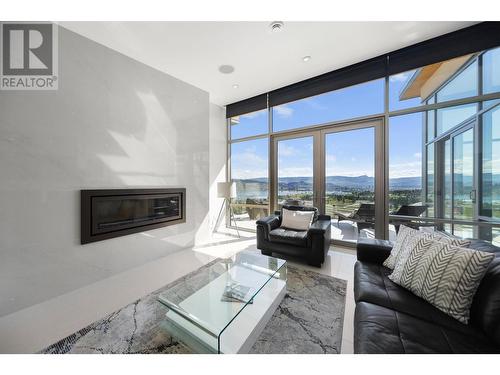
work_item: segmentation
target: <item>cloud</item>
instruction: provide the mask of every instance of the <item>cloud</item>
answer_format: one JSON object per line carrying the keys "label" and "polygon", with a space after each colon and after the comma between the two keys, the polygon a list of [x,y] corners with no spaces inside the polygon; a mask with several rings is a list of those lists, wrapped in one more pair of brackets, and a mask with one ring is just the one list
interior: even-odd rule
{"label": "cloud", "polygon": [[422,165],[421,161],[414,161],[410,162],[401,163],[393,164],[389,164],[389,178],[410,177],[420,177],[422,174]]}
{"label": "cloud", "polygon": [[261,110],[259,111],[253,112],[245,114],[240,116],[243,119],[252,119],[256,118],[260,116],[266,115],[267,111],[268,110]]}
{"label": "cloud", "polygon": [[409,71],[411,72],[405,72],[397,74],[390,76],[390,82],[406,82],[410,76],[415,72],[413,71]]}
{"label": "cloud", "polygon": [[[328,107],[318,102],[318,99],[315,97],[308,97],[310,98],[302,99],[304,103],[306,103],[311,109],[316,110],[323,110],[328,109]],[[328,95],[328,93],[324,94],[321,95]]]}
{"label": "cloud", "polygon": [[263,163],[267,164],[267,159],[253,152],[249,151],[245,151],[245,152],[232,155],[231,159],[232,163],[251,164],[249,165],[258,164],[263,164]]}
{"label": "cloud", "polygon": [[422,158],[422,154],[421,152],[417,152],[418,153],[414,153],[413,157],[414,155],[415,158],[420,159]]}
{"label": "cloud", "polygon": [[267,169],[236,169],[238,170],[233,170],[232,173],[231,177],[234,179],[248,179],[257,178],[268,177],[268,174]]}
{"label": "cloud", "polygon": [[290,146],[285,143],[281,142],[278,147],[278,153],[280,157],[283,156],[291,156],[296,155],[298,154],[298,150],[297,150],[292,146]]}
{"label": "cloud", "polygon": [[288,118],[292,116],[294,111],[294,109],[289,107],[286,105],[280,105],[275,107],[274,106],[273,110],[277,115],[283,118]]}
{"label": "cloud", "polygon": [[279,177],[311,177],[313,174],[313,169],[310,167],[288,167],[283,168],[279,168]]}

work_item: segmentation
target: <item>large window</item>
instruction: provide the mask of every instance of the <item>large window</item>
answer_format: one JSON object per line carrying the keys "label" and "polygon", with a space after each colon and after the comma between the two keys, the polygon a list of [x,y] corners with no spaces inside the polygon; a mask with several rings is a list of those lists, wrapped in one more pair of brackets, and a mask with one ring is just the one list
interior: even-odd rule
{"label": "large window", "polygon": [[429,65],[421,68],[406,72],[393,75],[389,77],[389,107],[391,111],[406,109],[426,104],[430,104],[443,102],[470,97],[478,94],[478,66],[477,57],[470,55]]}
{"label": "large window", "polygon": [[277,190],[277,199],[279,208],[285,204],[313,206],[313,136],[306,136],[280,140],[277,143],[277,179],[278,183]]}
{"label": "large window", "polygon": [[[375,190],[376,177],[375,172],[375,127],[367,127],[324,134],[325,160],[324,195],[325,207],[325,213],[332,217],[332,227],[331,234],[332,238],[347,241],[356,241],[360,237],[375,236],[374,218],[375,214]],[[363,221],[349,218],[354,213],[360,217],[364,214]]]}
{"label": "large window", "polygon": [[254,140],[237,142],[231,144],[231,157],[230,161],[231,169],[231,179],[236,185],[237,197],[232,200],[232,205],[238,226],[245,227],[249,229],[255,229],[255,220],[269,214],[268,206],[269,202],[268,163],[268,138],[262,138]]}
{"label": "large window", "polygon": [[246,137],[260,135],[268,132],[268,113],[267,109],[233,117],[230,120],[230,129],[231,139],[235,140]]}
{"label": "large window", "polygon": [[470,65],[459,73],[441,88],[437,91],[436,96],[437,102],[443,102],[451,100],[459,99],[477,95],[478,87],[478,67],[477,60],[474,60]]}
{"label": "large window", "polygon": [[423,124],[422,117],[426,113],[415,113],[413,114],[391,117],[389,125],[389,210],[394,213],[403,205],[422,205],[422,140],[423,132],[422,128]]}
{"label": "large window", "polygon": [[448,131],[457,125],[468,119],[472,116],[477,112],[477,104],[467,104],[459,106],[443,108],[437,110],[436,127],[437,136],[438,136]]}
{"label": "large window", "polygon": [[273,129],[275,132],[299,128],[307,126],[342,120],[370,115],[383,113],[384,109],[384,79],[377,80],[353,86],[289,103],[280,105],[273,108]]}
{"label": "large window", "polygon": [[481,173],[481,215],[488,218],[500,220],[500,106],[496,106],[485,113],[482,117],[482,150]]}
{"label": "large window", "polygon": [[[321,212],[332,216],[332,238],[353,242],[360,236],[375,236],[374,226],[378,235],[393,240],[400,225],[404,223],[417,228],[425,227],[429,230],[445,230],[456,235],[484,239],[500,245],[500,47],[493,49],[431,64],[420,68],[235,117],[229,120],[231,151],[231,177],[237,184],[238,195],[233,203],[238,221],[253,229],[255,219],[288,202],[317,206]],[[268,175],[272,178],[273,194],[270,198]],[[374,201],[384,193],[387,200],[379,199],[374,213]],[[365,122],[379,124],[371,129],[364,127]],[[388,160],[384,156],[383,150],[388,150]],[[269,156],[269,148],[275,153]]]}
{"label": "large window", "polygon": [[496,48],[487,52],[483,56],[483,89],[484,93],[492,93],[500,91],[500,48]]}
{"label": "large window", "polygon": [[412,70],[410,71],[401,73],[390,76],[389,81],[389,107],[391,111],[400,110],[417,106],[421,105],[422,102],[420,97],[420,93],[416,89],[414,93],[408,93],[407,89],[410,83],[416,75],[418,70]]}
{"label": "large window", "polygon": [[426,157],[427,161],[426,166],[426,191],[425,204],[427,207],[427,216],[432,217],[434,216],[434,207],[435,185],[435,165],[434,161],[435,157],[435,153],[434,144],[432,143],[426,147]]}

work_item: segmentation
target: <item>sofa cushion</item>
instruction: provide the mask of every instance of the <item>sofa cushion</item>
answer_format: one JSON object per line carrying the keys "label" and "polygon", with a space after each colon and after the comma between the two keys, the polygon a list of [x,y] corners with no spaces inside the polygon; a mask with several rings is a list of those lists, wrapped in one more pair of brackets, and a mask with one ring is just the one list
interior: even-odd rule
{"label": "sofa cushion", "polygon": [[388,278],[414,293],[447,314],[465,324],[470,320],[470,308],[475,293],[495,254],[459,247],[435,240],[423,238],[419,241],[411,252],[406,263],[402,264],[398,262],[393,273],[397,270],[402,276],[396,281],[391,274]]}
{"label": "sofa cushion", "polygon": [[355,315],[354,338],[354,353],[389,353],[393,354],[404,353],[459,353],[463,354],[470,353],[500,353],[500,348],[482,333],[471,326],[463,326],[469,329],[460,331],[441,326],[398,311],[366,302],[359,302],[356,306]]}
{"label": "sofa cushion", "polygon": [[495,341],[497,345],[500,345],[500,257],[496,257],[490,265],[488,270],[483,278],[474,298],[471,308],[471,318],[470,323],[479,327],[491,338]]}
{"label": "sofa cushion", "polygon": [[269,240],[272,242],[282,243],[297,246],[304,247],[308,247],[308,240],[307,231],[301,231],[293,230],[281,227],[271,230],[269,233]]}
{"label": "sofa cushion", "polygon": [[355,265],[354,280],[354,294],[355,302],[368,302],[411,315],[419,319],[435,324],[441,325],[448,328],[464,332],[469,332],[468,326],[463,324],[439,310],[419,297],[390,280],[388,277],[392,270],[378,264],[363,262],[357,262]]}

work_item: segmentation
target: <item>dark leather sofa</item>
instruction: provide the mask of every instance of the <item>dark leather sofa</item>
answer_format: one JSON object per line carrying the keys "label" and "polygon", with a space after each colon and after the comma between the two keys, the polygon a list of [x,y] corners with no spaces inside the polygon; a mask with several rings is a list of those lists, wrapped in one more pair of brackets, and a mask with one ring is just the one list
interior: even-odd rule
{"label": "dark leather sofa", "polygon": [[257,248],[261,250],[262,254],[270,256],[275,253],[300,257],[306,260],[309,265],[320,267],[324,260],[329,248],[331,233],[331,217],[327,215],[319,215],[317,208],[300,206],[282,206],[289,210],[315,211],[313,222],[308,231],[299,231],[292,229],[284,228],[280,228],[281,222],[281,211],[276,211],[274,215],[262,218],[256,222],[257,228]]}
{"label": "dark leather sofa", "polygon": [[450,317],[415,295],[391,281],[387,276],[392,272],[381,264],[389,255],[392,246],[391,242],[371,239],[359,239],[357,247],[357,262],[355,266],[354,283],[354,295],[356,304],[354,330],[354,352],[367,354],[402,353],[500,353],[500,249],[484,241],[474,240],[470,247],[476,249],[497,254],[481,283],[473,300],[470,323],[466,325]]}

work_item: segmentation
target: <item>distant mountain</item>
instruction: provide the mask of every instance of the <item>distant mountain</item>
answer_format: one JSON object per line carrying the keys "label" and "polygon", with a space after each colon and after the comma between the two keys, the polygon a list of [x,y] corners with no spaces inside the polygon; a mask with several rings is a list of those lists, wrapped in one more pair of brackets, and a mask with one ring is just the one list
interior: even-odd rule
{"label": "distant mountain", "polygon": [[[364,175],[360,176],[326,176],[326,189],[328,193],[339,194],[353,192],[374,191],[374,178]],[[248,179],[236,179],[238,197],[265,198],[268,196],[268,179],[264,177]],[[302,176],[296,177],[283,177],[279,179],[279,190],[283,192],[288,191],[296,192],[311,193],[313,189],[313,181],[312,177]],[[400,178],[390,178],[389,183],[390,190],[420,190],[422,187],[421,177],[398,177]],[[490,195],[493,196],[500,194],[500,174],[483,174],[483,186],[487,189],[491,189]],[[457,183],[455,193],[458,195],[468,195],[472,187],[472,177],[457,174],[453,177]],[[429,175],[430,183],[433,183],[433,175]],[[450,181],[450,175],[445,178]]]}
{"label": "distant mountain", "polygon": [[[364,189],[374,189],[374,178],[364,175],[361,176],[327,176],[326,178],[327,190]],[[399,189],[403,190],[416,189],[421,189],[421,177],[402,177],[390,179],[389,184],[391,189]],[[308,185],[312,187],[313,180],[312,177],[302,176],[296,177],[283,177],[279,178],[279,184],[282,185],[298,186],[307,187]],[[258,183],[267,184],[267,178],[263,177],[259,178],[236,180],[242,183]]]}
{"label": "distant mountain", "polygon": [[389,188],[392,189],[398,190],[421,189],[421,181],[422,181],[421,177],[402,177],[398,178],[395,178],[389,179]]}

